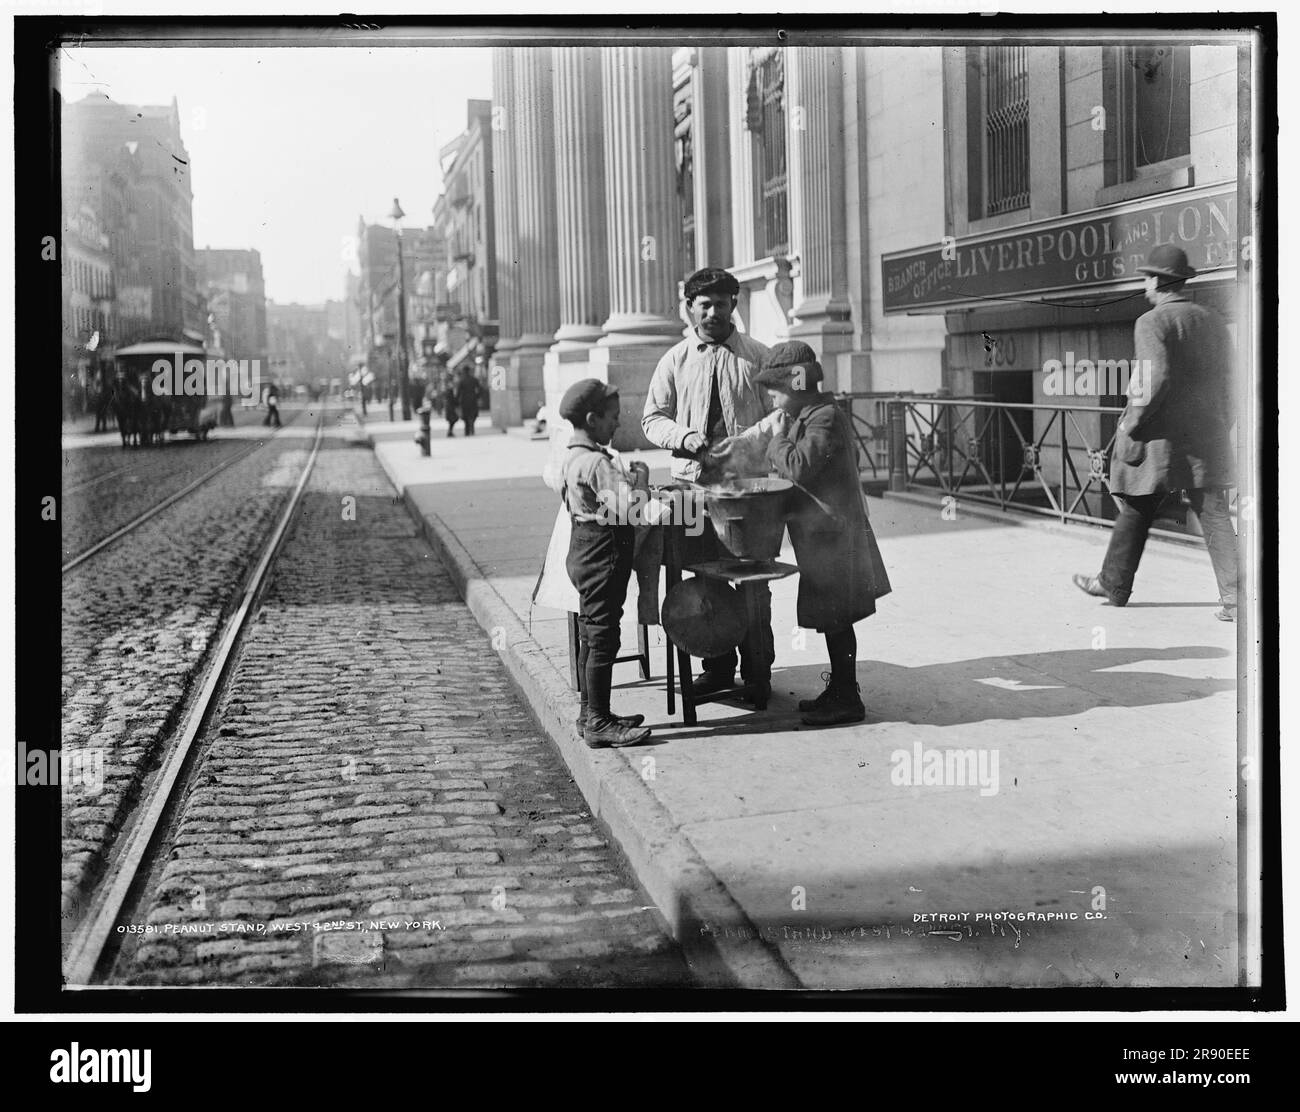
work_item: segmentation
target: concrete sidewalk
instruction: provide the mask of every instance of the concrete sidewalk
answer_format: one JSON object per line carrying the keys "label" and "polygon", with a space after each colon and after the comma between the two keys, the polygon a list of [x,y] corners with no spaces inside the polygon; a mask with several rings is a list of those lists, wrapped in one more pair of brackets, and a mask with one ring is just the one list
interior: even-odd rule
{"label": "concrete sidewalk", "polygon": [[[548,444],[488,430],[472,439],[434,437],[432,459],[418,456],[414,425],[369,422],[365,430],[380,461],[453,574],[540,721],[550,731],[596,815],[603,818],[700,971],[746,987],[832,989],[980,986],[1233,986],[1236,982],[1236,626],[1215,621],[1215,582],[1205,550],[1150,543],[1131,604],[1115,610],[1073,588],[1070,573],[1097,571],[1108,535],[1103,530],[1024,527],[897,499],[870,499],[870,513],[895,590],[857,630],[865,723],[825,730],[800,726],[796,700],[820,692],[826,660],[822,636],[795,628],[796,577],[772,585],[776,661],[770,710],[759,714],[741,704],[704,704],[696,728],[665,712],[663,631],[651,627],[653,679],[643,682],[632,662],[615,669],[614,710],[645,713],[655,744],[624,751],[588,751],[572,730],[578,700],[569,685],[565,616],[529,602],[558,506],[539,478]],[[667,453],[642,453],[657,481],[667,477]],[[630,598],[623,651],[634,639]]]}

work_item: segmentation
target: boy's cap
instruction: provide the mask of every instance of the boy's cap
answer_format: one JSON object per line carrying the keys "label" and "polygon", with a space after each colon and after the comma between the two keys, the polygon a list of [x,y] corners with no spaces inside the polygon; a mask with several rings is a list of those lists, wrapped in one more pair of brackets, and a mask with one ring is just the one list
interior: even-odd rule
{"label": "boy's cap", "polygon": [[795,389],[811,389],[823,380],[823,370],[812,348],[804,342],[790,341],[775,345],[762,359],[759,372],[753,380],[760,385],[789,390],[797,375],[802,370],[802,385],[795,385]]}
{"label": "boy's cap", "polygon": [[559,405],[559,415],[578,428],[584,427],[586,414],[590,412],[602,412],[609,398],[618,398],[618,389],[596,379],[583,379],[568,387]]}

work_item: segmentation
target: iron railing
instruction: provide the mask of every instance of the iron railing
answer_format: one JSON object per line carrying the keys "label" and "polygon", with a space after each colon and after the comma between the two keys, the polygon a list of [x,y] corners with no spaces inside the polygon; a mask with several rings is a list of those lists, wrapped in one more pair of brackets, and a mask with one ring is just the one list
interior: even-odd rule
{"label": "iron railing", "polygon": [[[882,403],[888,412],[887,450],[889,490],[921,492],[1053,517],[1060,521],[1111,526],[1117,513],[1109,485],[1110,460],[1122,408],[1000,402],[991,400],[893,395]],[[1151,533],[1184,540],[1198,534],[1188,521],[1186,496],[1164,504],[1159,519],[1164,527]],[[1229,511],[1236,517],[1236,489],[1229,491]]]}
{"label": "iron railing", "polygon": [[859,469],[862,474],[870,474],[873,480],[888,475],[890,455],[889,428],[889,405],[903,398],[916,399],[932,398],[936,395],[925,393],[902,393],[896,392],[846,392],[833,395],[835,401],[849,419],[859,448]]}
{"label": "iron railing", "polygon": [[1010,509],[1055,516],[1060,520],[1107,524],[1115,517],[1108,486],[1109,461],[1121,408],[931,398],[891,402],[890,488],[901,491],[925,486],[945,494]]}

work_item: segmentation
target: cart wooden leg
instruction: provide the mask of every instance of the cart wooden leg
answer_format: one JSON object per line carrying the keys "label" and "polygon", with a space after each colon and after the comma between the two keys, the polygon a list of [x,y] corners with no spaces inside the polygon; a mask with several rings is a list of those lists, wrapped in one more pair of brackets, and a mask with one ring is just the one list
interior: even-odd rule
{"label": "cart wooden leg", "polygon": [[671,717],[675,712],[676,695],[675,688],[675,674],[674,661],[675,647],[665,632],[665,638],[666,651],[665,655],[666,671],[666,684],[667,712]]}
{"label": "cart wooden leg", "polygon": [[693,680],[690,657],[684,650],[678,649],[677,651],[683,709],[683,720],[686,725],[695,725],[697,721],[695,700],[693,690]]}
{"label": "cart wooden leg", "polygon": [[648,627],[644,624],[638,623],[638,649],[639,663],[642,679],[647,680],[651,679],[650,656],[648,637]]}

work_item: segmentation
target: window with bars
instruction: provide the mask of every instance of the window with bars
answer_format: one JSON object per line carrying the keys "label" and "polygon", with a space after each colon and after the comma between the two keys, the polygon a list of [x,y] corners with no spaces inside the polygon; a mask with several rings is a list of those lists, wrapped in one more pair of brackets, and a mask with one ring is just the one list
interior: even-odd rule
{"label": "window with bars", "polygon": [[1108,181],[1133,181],[1147,169],[1190,156],[1190,47],[1165,43],[1116,48],[1106,60],[1106,82],[1118,125],[1113,131],[1114,147],[1108,151]]}
{"label": "window with bars", "polygon": [[778,48],[751,55],[746,125],[755,137],[758,204],[755,251],[758,258],[786,254],[789,249],[788,184],[786,148],[784,69],[784,52]]}
{"label": "window with bars", "polygon": [[979,94],[982,112],[982,165],[983,203],[981,217],[994,216],[1029,207],[1029,135],[1028,54],[1026,47],[983,47],[981,51]]}

